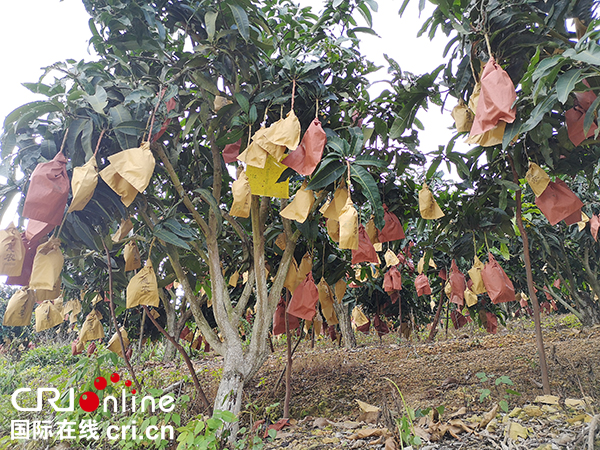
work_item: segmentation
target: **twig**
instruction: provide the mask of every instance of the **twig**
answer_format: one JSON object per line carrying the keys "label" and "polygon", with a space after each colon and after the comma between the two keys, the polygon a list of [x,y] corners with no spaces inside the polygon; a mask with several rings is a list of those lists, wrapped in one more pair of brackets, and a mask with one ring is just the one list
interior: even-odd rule
{"label": "twig", "polygon": [[112,269],[110,253],[103,239],[103,242],[104,249],[106,253],[107,259],[107,265],[109,280],[109,300],[110,310],[113,321],[115,327],[115,331],[119,339],[121,347],[123,357],[129,371],[138,391],[141,392],[141,386],[138,381],[133,368],[126,354],[126,350],[121,332],[116,318],[114,306],[113,295],[113,282]]}
{"label": "twig", "polygon": [[600,415],[595,415],[592,420],[590,424],[590,427],[588,437],[588,450],[592,450],[594,449],[595,437],[595,430],[599,420],[600,420]]}
{"label": "twig", "polygon": [[212,416],[213,411],[212,406],[209,402],[198,380],[196,372],[190,359],[187,353],[183,347],[168,333],[164,329],[150,313],[146,305],[142,305],[144,310],[157,329],[173,344],[183,357],[192,377],[196,390],[200,398],[204,405],[208,410],[210,416]]}

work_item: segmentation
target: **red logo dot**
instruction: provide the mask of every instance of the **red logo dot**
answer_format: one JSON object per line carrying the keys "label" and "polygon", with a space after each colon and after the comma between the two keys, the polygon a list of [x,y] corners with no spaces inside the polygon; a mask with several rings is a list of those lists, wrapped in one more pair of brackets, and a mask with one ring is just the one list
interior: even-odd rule
{"label": "red logo dot", "polygon": [[103,390],[106,388],[107,384],[107,380],[103,377],[99,377],[95,379],[94,384],[95,388],[99,390]]}
{"label": "red logo dot", "polygon": [[88,391],[81,395],[79,400],[79,404],[82,409],[87,412],[91,412],[95,411],[98,407],[100,402],[98,397],[94,392]]}
{"label": "red logo dot", "polygon": [[120,380],[120,378],[119,374],[115,373],[113,373],[110,377],[111,382],[116,383]]}
{"label": "red logo dot", "polygon": [[134,395],[135,395],[137,391],[135,390],[137,389],[132,389],[131,393]]}
{"label": "red logo dot", "polygon": [[132,384],[131,380],[126,380],[125,382],[125,386],[130,387]]}

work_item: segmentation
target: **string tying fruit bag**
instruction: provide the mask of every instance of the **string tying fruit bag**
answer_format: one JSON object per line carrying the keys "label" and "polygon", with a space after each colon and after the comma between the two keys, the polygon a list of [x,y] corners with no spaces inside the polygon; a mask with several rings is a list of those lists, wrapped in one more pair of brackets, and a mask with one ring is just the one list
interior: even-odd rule
{"label": "string tying fruit bag", "polygon": [[497,262],[490,252],[488,255],[488,261],[481,273],[486,290],[492,302],[496,304],[515,300],[515,292],[513,284],[504,271]]}
{"label": "string tying fruit bag", "polygon": [[316,304],[319,299],[318,290],[313,278],[312,273],[310,271],[305,279],[296,289],[293,294],[287,309],[287,313],[311,322],[316,313]]}
{"label": "string tying fruit bag", "polygon": [[32,173],[22,212],[22,216],[50,224],[59,225],[62,221],[69,194],[70,185],[66,169],[67,159],[60,151],[52,160],[46,163],[38,164]]}

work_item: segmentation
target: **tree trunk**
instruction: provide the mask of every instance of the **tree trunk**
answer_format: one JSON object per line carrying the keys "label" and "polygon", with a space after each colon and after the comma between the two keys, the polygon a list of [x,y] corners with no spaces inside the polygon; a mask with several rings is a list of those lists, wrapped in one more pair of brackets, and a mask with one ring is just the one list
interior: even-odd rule
{"label": "tree trunk", "polygon": [[351,320],[351,316],[349,312],[349,306],[342,303],[333,302],[333,305],[338,319],[341,332],[345,348],[356,348],[357,344],[356,339],[354,332],[352,328]]}
{"label": "tree trunk", "polygon": [[[214,411],[228,411],[234,414],[239,418],[242,404],[242,396],[244,384],[244,379],[243,374],[238,370],[231,367],[224,369],[215,399],[214,407]],[[229,439],[232,444],[235,440],[239,429],[239,421],[226,424],[225,429],[230,431],[230,437]]]}
{"label": "tree trunk", "polygon": [[595,325],[600,324],[600,311],[598,307],[598,303],[593,299],[589,293],[585,292],[579,292],[579,296],[583,305],[579,308],[581,315],[581,319],[582,325],[590,327]]}
{"label": "tree trunk", "polygon": [[[174,308],[170,308],[165,307],[166,319],[166,330],[174,339],[179,340],[179,335],[176,329],[176,312]],[[163,362],[173,361],[176,358],[177,354],[176,355],[177,350],[175,346],[171,341],[167,340],[165,343],[165,346],[163,358]]]}

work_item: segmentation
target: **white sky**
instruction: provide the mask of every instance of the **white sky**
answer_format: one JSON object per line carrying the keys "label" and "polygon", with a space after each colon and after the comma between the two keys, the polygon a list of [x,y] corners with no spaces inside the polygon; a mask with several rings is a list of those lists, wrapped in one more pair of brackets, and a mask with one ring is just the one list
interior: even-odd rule
{"label": "white sky", "polygon": [[[10,112],[25,103],[41,98],[27,90],[21,83],[26,82],[36,82],[42,74],[41,68],[66,59],[93,59],[88,50],[89,29],[88,24],[89,17],[80,0],[28,0],[12,1],[4,0],[0,10],[0,60],[5,62],[4,68],[0,73],[0,118],[1,124]],[[417,39],[416,34],[427,14],[419,18],[417,12],[417,1],[413,0],[402,18],[397,14],[401,1],[379,0],[379,11],[373,15],[374,27],[381,38],[361,33],[361,48],[370,60],[385,67],[375,74],[374,78],[384,79],[387,75],[384,53],[395,59],[403,70],[418,74],[430,71],[442,63],[442,51],[446,42],[445,36],[440,36],[432,43],[425,37]],[[449,109],[443,115],[437,106],[432,105],[428,113],[420,112],[418,116],[424,124],[426,130],[421,133],[422,151],[427,153],[448,142],[452,134],[448,129],[453,123],[449,110],[455,105],[450,103],[445,107]],[[312,5],[316,12],[320,11],[322,2],[318,0],[301,0],[302,5]],[[0,227],[8,225],[3,221]]]}

